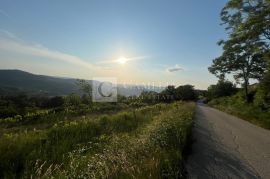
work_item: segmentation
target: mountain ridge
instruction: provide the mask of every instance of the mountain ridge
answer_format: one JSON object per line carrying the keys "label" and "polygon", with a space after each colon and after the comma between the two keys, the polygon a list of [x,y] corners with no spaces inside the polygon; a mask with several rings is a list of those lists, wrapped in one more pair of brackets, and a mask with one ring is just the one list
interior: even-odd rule
{"label": "mountain ridge", "polygon": [[[24,93],[31,95],[35,95],[58,96],[64,96],[73,93],[77,94],[81,94],[81,93],[77,84],[76,85],[77,79],[68,77],[60,77],[34,74],[29,72],[17,69],[0,69],[0,95],[14,95]],[[139,95],[143,91],[151,91],[143,86],[129,85],[124,85],[118,84],[118,94],[126,96]],[[161,87],[153,87],[152,91],[156,91],[159,92],[165,88]],[[92,80],[85,80],[91,84]]]}

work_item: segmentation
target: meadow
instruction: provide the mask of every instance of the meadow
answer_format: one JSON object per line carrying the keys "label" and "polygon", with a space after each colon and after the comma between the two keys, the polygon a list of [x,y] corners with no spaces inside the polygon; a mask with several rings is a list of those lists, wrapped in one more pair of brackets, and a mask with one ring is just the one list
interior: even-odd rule
{"label": "meadow", "polygon": [[192,120],[195,104],[191,102],[183,102],[179,101],[171,103],[161,103],[143,106],[132,107],[113,105],[114,110],[101,110],[102,112],[93,112],[86,114],[67,112],[53,112],[44,110],[26,117],[16,116],[0,120],[1,125],[0,142],[0,178],[183,178],[185,174],[184,165],[184,152],[190,137],[193,122]]}

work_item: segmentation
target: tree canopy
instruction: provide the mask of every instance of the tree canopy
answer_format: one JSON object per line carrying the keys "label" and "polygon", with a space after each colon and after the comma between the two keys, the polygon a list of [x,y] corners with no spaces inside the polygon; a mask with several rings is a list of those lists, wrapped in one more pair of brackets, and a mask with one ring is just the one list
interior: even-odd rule
{"label": "tree canopy", "polygon": [[228,33],[228,39],[219,41],[218,44],[222,46],[223,52],[221,56],[214,59],[213,64],[209,67],[209,71],[224,81],[226,74],[232,74],[234,77],[237,83],[241,83],[244,87],[247,101],[248,99],[248,90],[249,80],[252,79],[261,80],[266,71],[266,65],[265,54],[269,52],[270,29],[269,31],[270,23],[270,4],[269,0],[230,0],[221,11],[221,19]]}
{"label": "tree canopy", "polygon": [[207,92],[207,96],[209,100],[220,97],[229,96],[233,95],[237,90],[236,89],[235,85],[231,82],[229,81],[219,80],[217,84],[215,85],[210,85],[208,88]]}

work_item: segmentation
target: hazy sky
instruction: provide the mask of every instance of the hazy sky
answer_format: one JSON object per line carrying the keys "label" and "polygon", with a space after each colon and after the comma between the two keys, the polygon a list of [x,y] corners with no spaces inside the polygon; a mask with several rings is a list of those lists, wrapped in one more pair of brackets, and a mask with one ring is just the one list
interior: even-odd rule
{"label": "hazy sky", "polygon": [[216,78],[208,72],[207,68],[211,63],[212,59],[220,55],[221,49],[216,45],[217,41],[225,37],[225,30],[220,24],[219,12],[227,1],[223,0],[94,0],[42,0],[5,0],[0,0],[0,69],[20,69],[39,74],[90,79],[94,77],[117,77],[119,83],[127,83],[140,84],[149,83],[162,84],[171,83],[176,85],[187,84],[193,84],[197,88],[205,89],[210,84],[216,82]]}

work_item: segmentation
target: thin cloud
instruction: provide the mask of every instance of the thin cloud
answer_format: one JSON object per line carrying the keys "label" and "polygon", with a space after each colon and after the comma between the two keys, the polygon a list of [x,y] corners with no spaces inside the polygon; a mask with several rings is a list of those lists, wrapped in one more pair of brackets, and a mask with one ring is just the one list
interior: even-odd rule
{"label": "thin cloud", "polygon": [[[119,57],[121,58],[125,58],[127,62],[130,61],[143,60],[149,58],[149,56],[138,56],[136,57]],[[104,60],[97,63],[99,64],[109,64],[118,63],[119,61],[119,59],[116,59],[112,60]]]}
{"label": "thin cloud", "polygon": [[184,69],[178,65],[177,64],[173,67],[170,67],[166,69],[167,72],[171,72],[172,74],[172,72],[183,71]]}
{"label": "thin cloud", "polygon": [[0,9],[0,14],[4,16],[9,18],[10,17],[4,10]]}
{"label": "thin cloud", "polygon": [[43,57],[54,60],[57,60],[69,63],[82,67],[90,69],[92,69],[96,67],[92,64],[85,61],[79,57],[69,54],[49,49],[39,44],[28,44],[21,42],[17,41],[14,39],[0,39],[0,49],[3,50],[18,53],[34,56],[41,57]]}
{"label": "thin cloud", "polygon": [[16,35],[9,31],[4,29],[0,29],[0,35],[5,36],[3,37],[7,37],[13,39],[18,39]]}

